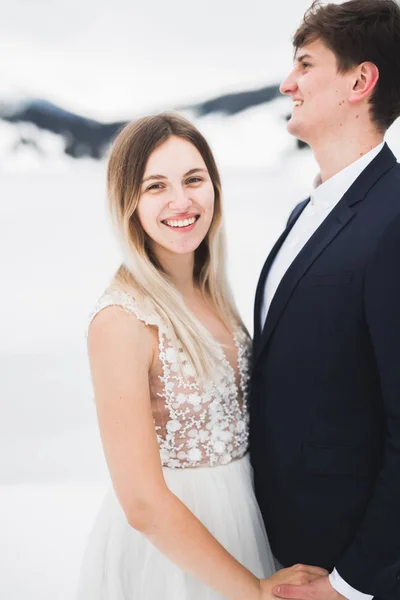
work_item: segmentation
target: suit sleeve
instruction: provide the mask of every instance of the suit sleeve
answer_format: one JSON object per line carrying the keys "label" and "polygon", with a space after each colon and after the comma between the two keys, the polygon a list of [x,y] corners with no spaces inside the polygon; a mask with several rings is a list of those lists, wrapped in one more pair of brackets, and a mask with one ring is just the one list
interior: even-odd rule
{"label": "suit sleeve", "polygon": [[348,600],[372,600],[373,596],[369,594],[366,594],[356,590],[347,583],[339,574],[335,568],[329,576],[329,579],[332,586],[337,592],[343,596]]}
{"label": "suit sleeve", "polygon": [[400,596],[400,217],[397,217],[387,228],[370,260],[366,271],[364,297],[366,317],[380,380],[386,431],[383,461],[369,505],[352,544],[340,558],[336,565],[338,573],[349,585],[362,592],[373,595],[381,600],[399,600]]}

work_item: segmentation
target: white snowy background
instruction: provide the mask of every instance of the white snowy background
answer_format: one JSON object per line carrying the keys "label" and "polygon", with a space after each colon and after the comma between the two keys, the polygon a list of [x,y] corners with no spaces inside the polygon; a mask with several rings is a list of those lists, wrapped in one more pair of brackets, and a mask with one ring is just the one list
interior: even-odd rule
{"label": "white snowy background", "polygon": [[[62,140],[55,134],[36,132],[46,152],[42,157],[28,148],[10,152],[16,132],[13,125],[0,120],[0,251],[1,263],[0,360],[0,598],[10,600],[72,600],[87,535],[109,483],[98,436],[86,355],[85,330],[88,313],[119,264],[119,252],[109,225],[105,207],[105,162],[88,159],[75,160],[64,155]],[[284,0],[273,4],[256,0],[203,0],[202,4],[178,0],[141,2],[117,0],[110,4],[97,0],[36,0],[2,0],[0,26],[0,67],[0,99],[11,101],[28,97],[46,98],[62,107],[99,120],[128,119],[138,115],[198,102],[232,91],[245,91],[279,82],[292,64],[290,37],[309,3],[303,0]],[[237,302],[247,325],[252,329],[252,304],[258,274],[265,258],[294,204],[308,195],[317,167],[309,150],[299,151],[286,130],[285,116],[291,109],[290,102],[283,98],[231,116],[215,115],[198,119],[188,112],[213,146],[222,173],[229,254],[229,271]],[[400,157],[400,126],[396,122],[386,138]]]}

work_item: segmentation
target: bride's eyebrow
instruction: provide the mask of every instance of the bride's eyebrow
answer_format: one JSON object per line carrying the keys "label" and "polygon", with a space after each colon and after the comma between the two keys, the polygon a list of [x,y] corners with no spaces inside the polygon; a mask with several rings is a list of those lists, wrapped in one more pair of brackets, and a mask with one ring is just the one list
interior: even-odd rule
{"label": "bride's eyebrow", "polygon": [[155,174],[147,177],[142,180],[142,184],[150,180],[157,179],[162,179],[166,180],[167,178],[166,176],[159,174]]}
{"label": "bride's eyebrow", "polygon": [[190,169],[187,173],[185,173],[183,177],[186,177],[196,172],[201,172],[208,173],[208,170],[204,168],[192,168],[194,169]]}

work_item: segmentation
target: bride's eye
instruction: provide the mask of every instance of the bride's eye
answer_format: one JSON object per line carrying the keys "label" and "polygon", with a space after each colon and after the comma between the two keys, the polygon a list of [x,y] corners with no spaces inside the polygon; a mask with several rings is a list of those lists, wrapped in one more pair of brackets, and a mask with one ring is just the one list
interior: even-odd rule
{"label": "bride's eye", "polygon": [[191,177],[185,182],[188,184],[194,183],[198,183],[203,181],[202,178],[198,177]]}
{"label": "bride's eye", "polygon": [[160,183],[157,183],[153,184],[146,189],[148,190],[157,190],[162,188],[162,184]]}

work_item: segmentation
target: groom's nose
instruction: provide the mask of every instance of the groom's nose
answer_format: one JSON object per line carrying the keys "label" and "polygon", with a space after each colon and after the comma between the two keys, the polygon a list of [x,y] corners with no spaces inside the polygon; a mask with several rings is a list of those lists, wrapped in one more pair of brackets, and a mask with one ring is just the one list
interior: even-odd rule
{"label": "groom's nose", "polygon": [[280,87],[280,92],[283,94],[288,95],[292,94],[296,91],[297,87],[297,83],[293,71],[281,82]]}

